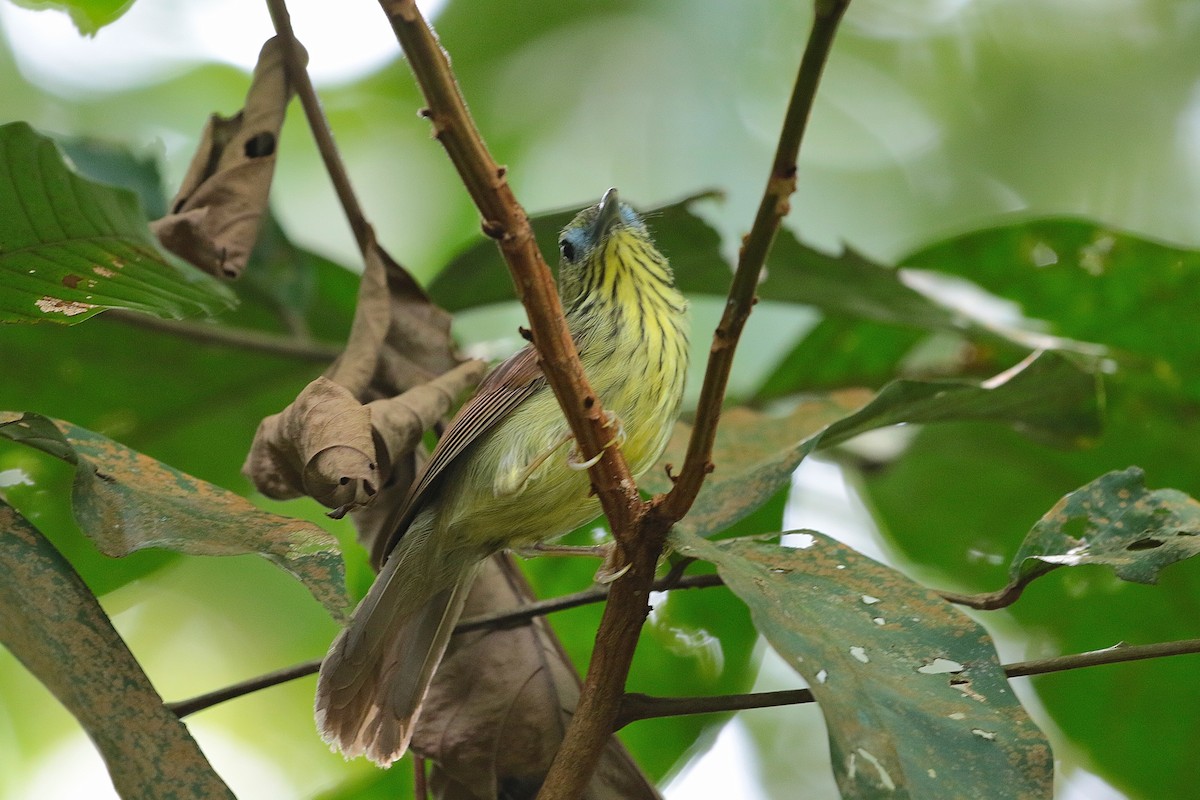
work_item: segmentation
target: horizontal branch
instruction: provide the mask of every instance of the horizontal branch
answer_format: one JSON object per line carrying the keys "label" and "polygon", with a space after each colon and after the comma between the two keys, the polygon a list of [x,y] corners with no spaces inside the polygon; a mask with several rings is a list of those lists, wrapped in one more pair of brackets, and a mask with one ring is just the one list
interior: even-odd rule
{"label": "horizontal branch", "polygon": [[[632,722],[654,718],[711,713],[723,713],[760,708],[811,703],[816,700],[809,689],[796,689],[770,692],[700,697],[658,697],[634,693],[625,695],[618,718],[617,730]],[[1200,638],[1143,645],[1128,645],[1121,643],[1106,649],[1009,664],[1003,667],[1008,678],[1032,676],[1124,662],[1200,653]]]}
{"label": "horizontal branch", "polygon": [[[472,617],[462,621],[455,628],[455,635],[479,629],[515,627],[539,616],[604,601],[608,594],[608,587],[595,587],[584,591],[523,605],[515,609]],[[166,704],[180,718],[232,699],[316,673],[322,660],[315,659],[274,671],[185,700]],[[653,583],[653,591],[711,587],[723,584],[719,576],[712,574],[680,577],[674,571]]]}
{"label": "horizontal branch", "polygon": [[260,331],[203,323],[169,320],[137,312],[115,309],[107,312],[105,316],[122,323],[199,342],[288,357],[325,364],[330,362],[341,353],[342,347],[310,340],[268,333]]}

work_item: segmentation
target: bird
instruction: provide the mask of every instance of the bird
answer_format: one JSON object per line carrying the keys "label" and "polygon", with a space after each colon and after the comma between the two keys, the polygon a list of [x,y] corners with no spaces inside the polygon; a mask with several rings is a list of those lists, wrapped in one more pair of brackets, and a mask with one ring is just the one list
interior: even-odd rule
{"label": "bird", "polygon": [[[562,535],[597,517],[601,510],[585,469],[594,461],[580,461],[569,426],[540,367],[536,348],[531,344],[496,366],[451,421],[394,519],[386,526],[383,552],[388,554],[374,583],[330,648],[320,668],[315,705],[317,726],[324,740],[347,758],[364,756],[385,768],[407,751],[425,695],[461,613],[472,582],[483,560],[502,550],[528,548]],[[643,218],[611,188],[597,205],[581,210],[559,235],[558,289],[567,325],[590,383],[609,416],[607,422],[635,478],[651,468],[665,449],[681,404],[688,359],[687,301],[676,287],[669,261],[657,250]]]}

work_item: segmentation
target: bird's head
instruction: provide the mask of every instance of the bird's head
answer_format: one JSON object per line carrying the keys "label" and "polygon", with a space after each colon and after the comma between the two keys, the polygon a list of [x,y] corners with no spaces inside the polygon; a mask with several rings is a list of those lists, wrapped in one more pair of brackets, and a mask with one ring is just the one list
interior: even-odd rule
{"label": "bird's head", "polygon": [[[620,201],[616,188],[610,188],[599,203],[580,212],[562,231],[559,238],[560,262],[559,278],[561,295],[568,309],[578,308],[588,296],[617,284],[626,276],[636,282],[649,277],[670,281],[670,271],[665,258],[655,248],[647,228],[641,217],[626,203]],[[646,275],[648,269],[653,275]]]}

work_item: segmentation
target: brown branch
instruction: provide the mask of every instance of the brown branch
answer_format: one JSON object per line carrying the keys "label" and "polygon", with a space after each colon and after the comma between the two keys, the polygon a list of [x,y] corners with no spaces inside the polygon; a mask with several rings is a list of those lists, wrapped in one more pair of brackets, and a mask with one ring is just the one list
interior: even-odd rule
{"label": "brown branch", "polygon": [[333,139],[332,132],[326,119],[306,68],[303,50],[293,31],[285,0],[267,0],[267,4],[276,32],[285,45],[284,56],[288,79],[300,100],[319,152],[360,250],[364,255],[375,240],[375,235],[353,190],[349,177]]}
{"label": "brown branch", "polygon": [[315,673],[319,670],[321,659],[316,659],[281,669],[235,684],[185,700],[166,704],[167,708],[174,712],[180,718],[208,708],[223,702]]}
{"label": "brown branch", "polygon": [[724,314],[715,331],[691,437],[682,470],[671,492],[656,501],[653,512],[674,521],[681,519],[691,507],[707,474],[712,471],[711,454],[736,346],[756,299],[755,291],[767,257],[782,220],[789,210],[790,196],[795,192],[798,154],[822,74],[839,24],[850,0],[815,0],[814,19],[785,116],[770,175],[752,227],[740,251]]}
{"label": "brown branch", "polygon": [[614,519],[614,531],[630,565],[629,572],[613,585],[602,618],[578,706],[537,798],[541,800],[570,800],[582,796],[611,732],[615,729],[626,680],[647,611],[647,601],[657,559],[662,552],[667,532],[690,508],[706,475],[712,470],[711,451],[736,344],[754,301],[754,291],[766,256],[795,186],[796,158],[822,70],[840,20],[849,0],[816,0],[814,20],[786,116],[774,164],[758,215],[739,258],[725,313],[715,333],[695,426],[682,472],[671,494],[656,499],[636,517],[636,535],[630,540],[621,539]]}
{"label": "brown branch", "polygon": [[322,363],[329,363],[340,354],[341,348],[337,346],[289,336],[282,336],[265,332],[205,323],[168,320],[137,312],[114,309],[104,315],[121,323],[185,338],[193,342],[202,342]]}
{"label": "brown branch", "polygon": [[[771,692],[701,697],[658,697],[633,693],[626,695],[618,719],[618,729],[632,722],[653,718],[710,713],[719,713],[778,706],[811,703],[816,701],[809,689],[797,689]],[[1010,678],[1031,676],[1124,662],[1200,653],[1200,638],[1144,645],[1130,645],[1120,644],[1106,649],[1005,665],[1006,676]]]}
{"label": "brown branch", "polygon": [[626,540],[645,508],[619,447],[603,447],[612,438],[599,399],[587,380],[563,315],[561,303],[551,274],[538,248],[528,217],[516,199],[506,179],[506,170],[492,159],[466,107],[446,55],[413,0],[380,0],[428,105],[421,113],[430,120],[434,136],[443,146],[482,217],[483,232],[496,241],[510,271],[518,296],[527,312],[540,363],[585,458],[601,453],[601,459],[589,472],[618,542]]}

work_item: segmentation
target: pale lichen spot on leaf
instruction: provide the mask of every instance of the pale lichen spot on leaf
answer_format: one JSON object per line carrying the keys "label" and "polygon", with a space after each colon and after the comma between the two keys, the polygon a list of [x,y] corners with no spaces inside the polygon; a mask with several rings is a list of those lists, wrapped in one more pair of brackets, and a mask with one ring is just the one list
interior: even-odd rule
{"label": "pale lichen spot on leaf", "polygon": [[59,313],[69,317],[84,313],[96,307],[94,304],[83,303],[75,301],[69,301],[48,296],[44,296],[35,301],[35,305],[45,314]]}
{"label": "pale lichen spot on leaf", "polygon": [[874,754],[861,747],[855,752],[874,767],[877,773],[881,787],[887,790],[891,791],[896,789],[896,784],[879,759]]}
{"label": "pale lichen spot on leaf", "polygon": [[995,741],[998,735],[994,732],[988,731],[979,728],[975,728],[970,732],[980,738],[989,741]]}
{"label": "pale lichen spot on leaf", "polygon": [[865,648],[858,646],[852,646],[849,651],[853,658],[854,658],[862,663],[869,663],[870,659],[866,652]]}

